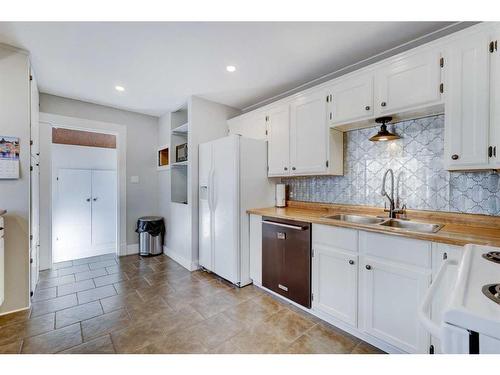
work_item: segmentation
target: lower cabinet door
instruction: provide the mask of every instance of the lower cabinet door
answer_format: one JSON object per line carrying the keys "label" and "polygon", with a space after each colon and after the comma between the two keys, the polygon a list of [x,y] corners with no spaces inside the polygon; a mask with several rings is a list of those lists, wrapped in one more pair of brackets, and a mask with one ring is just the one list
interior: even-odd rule
{"label": "lower cabinet door", "polygon": [[365,332],[390,344],[408,353],[427,353],[430,345],[430,337],[420,324],[417,314],[418,307],[426,290],[430,285],[431,275],[429,270],[369,257],[360,257],[360,316],[360,324]]}
{"label": "lower cabinet door", "polygon": [[358,256],[348,252],[329,247],[318,245],[314,245],[313,268],[313,309],[319,312],[340,320],[355,327],[357,323],[358,277]]}

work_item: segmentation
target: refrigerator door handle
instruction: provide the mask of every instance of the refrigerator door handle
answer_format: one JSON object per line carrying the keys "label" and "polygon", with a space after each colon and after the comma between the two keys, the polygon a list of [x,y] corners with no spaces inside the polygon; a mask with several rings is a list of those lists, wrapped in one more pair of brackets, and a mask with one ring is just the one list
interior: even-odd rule
{"label": "refrigerator door handle", "polygon": [[212,168],[209,173],[208,190],[208,200],[209,210],[212,212],[214,209],[214,196],[213,191],[214,193],[214,171]]}

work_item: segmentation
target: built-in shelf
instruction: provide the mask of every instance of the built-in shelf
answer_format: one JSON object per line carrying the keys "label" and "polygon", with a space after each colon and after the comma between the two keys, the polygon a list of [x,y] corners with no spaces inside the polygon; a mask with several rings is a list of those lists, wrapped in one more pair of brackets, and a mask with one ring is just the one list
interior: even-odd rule
{"label": "built-in shelf", "polygon": [[172,129],[172,132],[178,135],[183,135],[187,136],[188,130],[188,123],[185,123],[181,125]]}
{"label": "built-in shelf", "polygon": [[188,161],[181,161],[183,162],[178,162],[172,163],[172,166],[186,166],[188,165]]}
{"label": "built-in shelf", "polygon": [[158,147],[157,154],[157,166],[158,170],[163,170],[168,169],[170,163],[169,162],[169,147],[170,146],[166,145],[159,148]]}

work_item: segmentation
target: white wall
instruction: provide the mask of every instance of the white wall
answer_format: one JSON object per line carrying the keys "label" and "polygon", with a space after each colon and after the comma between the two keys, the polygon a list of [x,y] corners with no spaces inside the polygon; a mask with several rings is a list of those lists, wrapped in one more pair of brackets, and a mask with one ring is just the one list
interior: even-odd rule
{"label": "white wall", "polygon": [[[125,125],[127,135],[127,149],[126,160],[127,172],[126,195],[126,240],[127,244],[136,244],[138,241],[135,229],[137,218],[147,215],[159,215],[158,200],[158,174],[156,168],[156,146],[158,142],[158,118],[154,117],[71,99],[45,94],[40,94],[40,111],[48,113],[74,117],[90,120]],[[139,183],[130,183],[130,176],[139,176]]]}
{"label": "white wall", "polygon": [[28,307],[29,301],[29,219],[30,137],[30,122],[29,113],[30,97],[29,74],[29,62],[28,57],[25,53],[0,45],[0,135],[20,137],[20,178],[13,180],[0,180],[0,208],[8,210],[5,220],[5,300],[0,309],[0,314]]}

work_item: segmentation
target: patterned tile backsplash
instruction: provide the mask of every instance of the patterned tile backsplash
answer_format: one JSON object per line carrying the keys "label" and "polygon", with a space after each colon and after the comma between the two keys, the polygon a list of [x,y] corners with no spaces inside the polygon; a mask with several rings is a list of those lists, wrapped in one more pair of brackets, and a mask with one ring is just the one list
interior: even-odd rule
{"label": "patterned tile backsplash", "polygon": [[[402,122],[389,126],[389,130],[395,131],[402,139],[388,142],[371,142],[368,138],[378,131],[378,126],[344,133],[344,176],[322,176],[283,178],[282,182],[289,185],[290,199],[301,201],[383,206],[385,200],[380,193],[383,174],[389,167],[394,170],[395,180],[399,180],[400,201],[412,209],[474,213],[500,216],[500,181],[498,173],[493,171],[467,172],[449,172],[443,168],[444,138],[444,115],[430,117]],[[391,188],[389,179],[387,187]]]}

